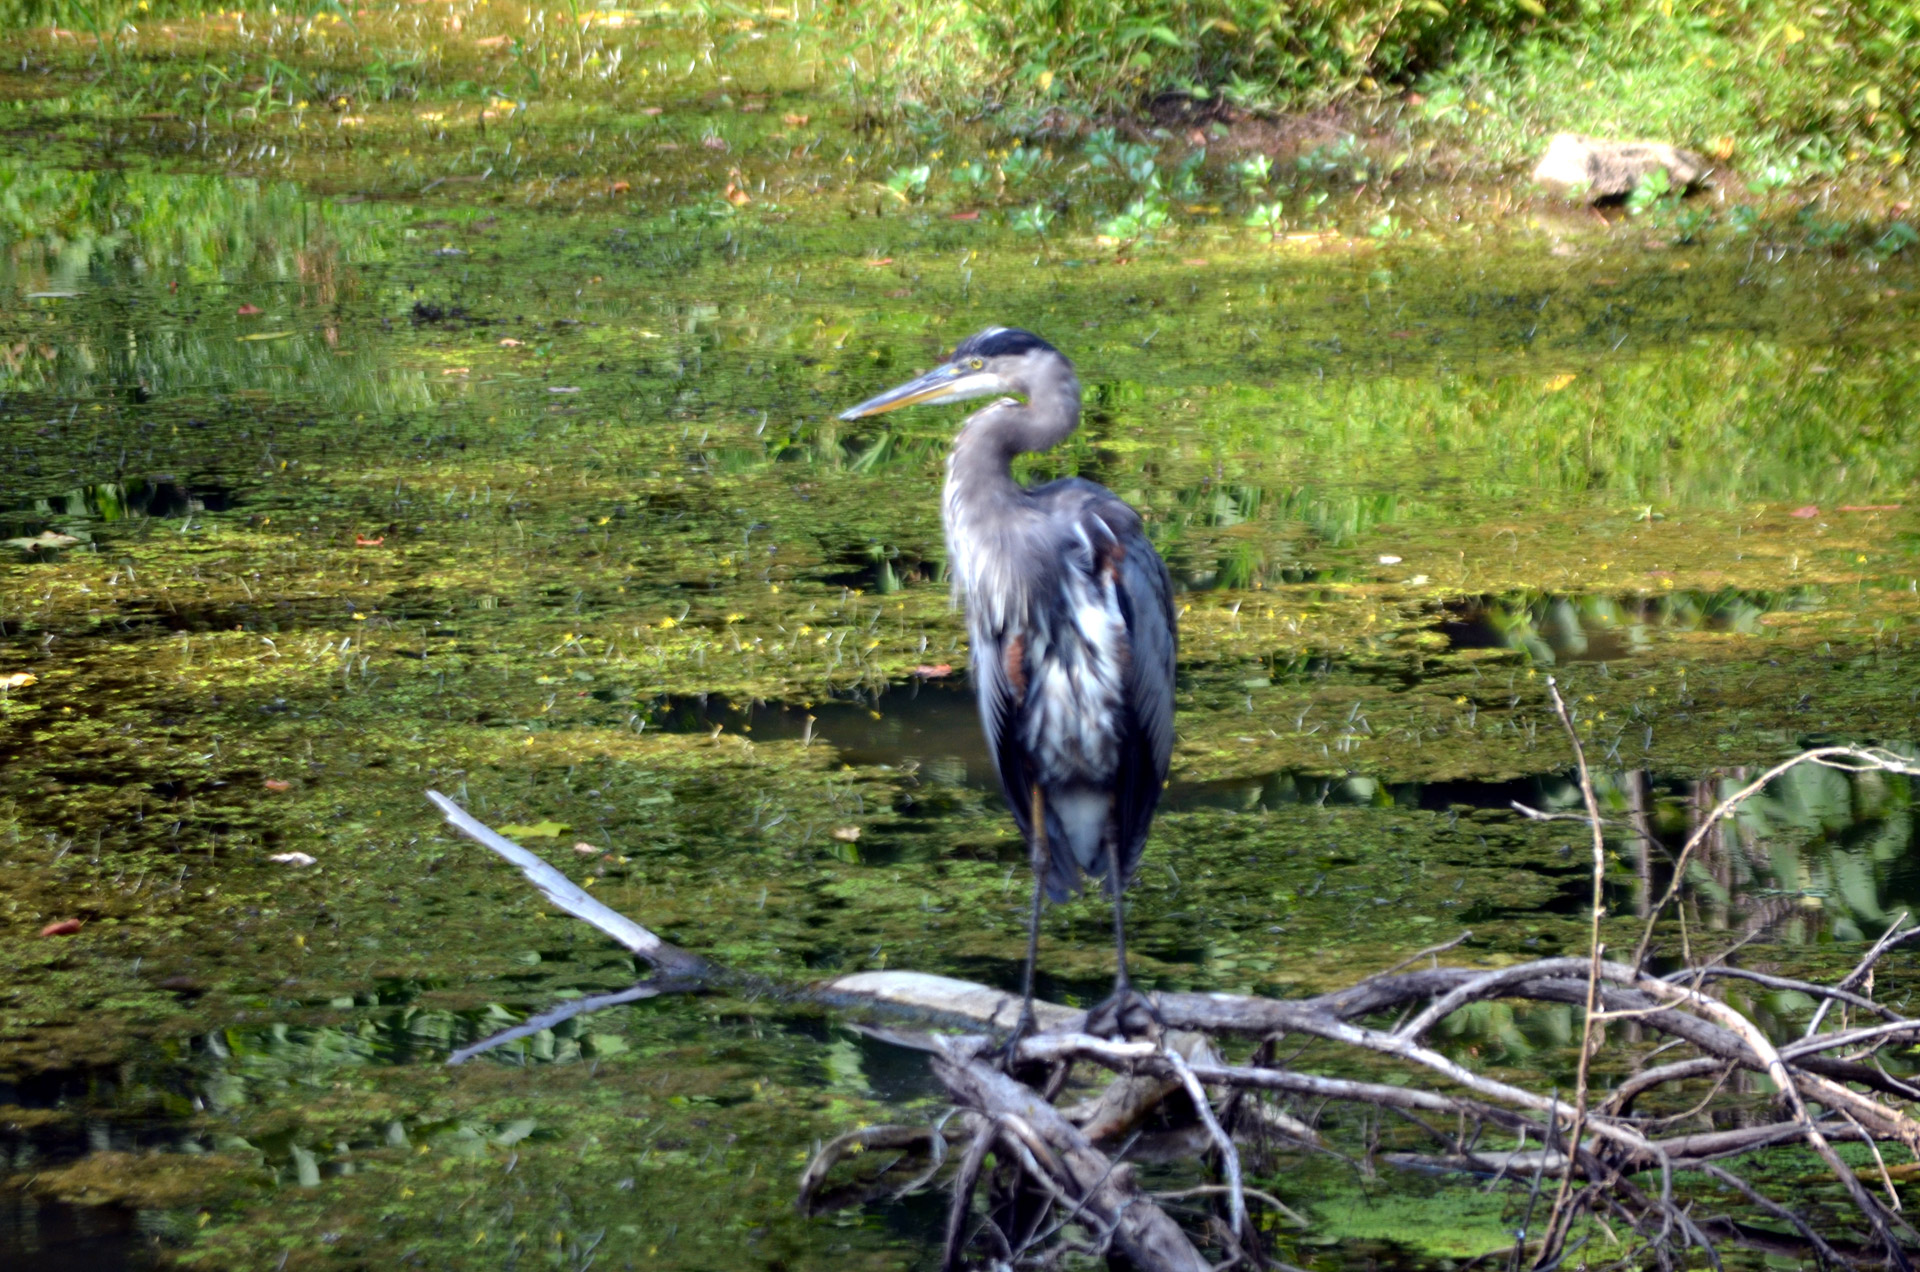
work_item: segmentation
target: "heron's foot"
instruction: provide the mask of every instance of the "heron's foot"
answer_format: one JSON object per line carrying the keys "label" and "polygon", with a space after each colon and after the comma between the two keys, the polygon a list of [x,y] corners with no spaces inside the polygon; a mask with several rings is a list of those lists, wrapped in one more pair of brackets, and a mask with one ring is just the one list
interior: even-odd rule
{"label": "heron's foot", "polygon": [[1129,985],[1117,986],[1112,995],[1089,1012],[1083,1027],[1086,1033],[1099,1037],[1122,1039],[1141,1037],[1157,1037],[1164,1029],[1164,1021],[1151,1001]]}
{"label": "heron's foot", "polygon": [[1023,1010],[1012,1032],[997,1050],[997,1067],[1010,1076],[1019,1077],[1021,1071],[1036,1068],[1033,1063],[1021,1063],[1018,1058],[1018,1049],[1023,1040],[1040,1032],[1035,1015],[1029,1003]]}

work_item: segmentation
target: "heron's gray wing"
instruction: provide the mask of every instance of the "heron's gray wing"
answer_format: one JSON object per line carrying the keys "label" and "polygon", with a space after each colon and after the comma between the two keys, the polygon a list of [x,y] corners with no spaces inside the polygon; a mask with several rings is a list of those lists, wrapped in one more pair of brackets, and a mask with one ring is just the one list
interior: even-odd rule
{"label": "heron's gray wing", "polygon": [[1023,633],[993,624],[984,613],[978,617],[970,608],[969,673],[974,682],[978,706],[988,748],[1007,803],[1024,841],[1031,844],[1032,773],[1030,759],[1019,740],[1018,716],[1024,704],[1027,682],[1026,661],[1027,643]]}
{"label": "heron's gray wing", "polygon": [[1169,771],[1173,739],[1174,691],[1177,637],[1171,580],[1166,567],[1129,508],[1126,526],[1115,527],[1117,552],[1112,563],[1115,591],[1126,627],[1129,651],[1125,682],[1126,721],[1121,742],[1115,797],[1115,813],[1122,878],[1119,883],[1123,888],[1139,860]]}

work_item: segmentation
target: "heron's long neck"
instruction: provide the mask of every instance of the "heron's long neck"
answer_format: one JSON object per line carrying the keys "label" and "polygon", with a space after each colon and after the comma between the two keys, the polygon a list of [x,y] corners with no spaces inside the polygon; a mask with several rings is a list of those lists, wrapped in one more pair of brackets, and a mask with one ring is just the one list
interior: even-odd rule
{"label": "heron's long neck", "polygon": [[972,416],[956,439],[949,461],[947,496],[950,521],[956,500],[985,510],[995,500],[1015,498],[1021,489],[1011,476],[1010,463],[1017,454],[1047,451],[1066,439],[1078,425],[1081,403],[1078,382],[1070,372],[1062,377],[1049,379],[1031,389],[1028,403],[1000,402]]}
{"label": "heron's long neck", "polygon": [[[1014,479],[1009,466],[1017,454],[1049,450],[1071,434],[1079,421],[1080,396],[1077,381],[1069,373],[1064,379],[1031,390],[1028,404],[1004,401],[972,415],[956,439],[949,460],[943,500],[943,515],[956,591],[977,594],[999,566],[1006,536],[1017,532],[1025,516],[1032,514],[1024,490]],[[1006,580],[996,594],[1004,594],[1014,581]]]}

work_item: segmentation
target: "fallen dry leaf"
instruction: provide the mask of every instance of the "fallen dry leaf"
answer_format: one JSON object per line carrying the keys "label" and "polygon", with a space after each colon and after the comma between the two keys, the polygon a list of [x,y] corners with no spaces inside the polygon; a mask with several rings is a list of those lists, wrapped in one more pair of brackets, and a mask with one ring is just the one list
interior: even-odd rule
{"label": "fallen dry leaf", "polygon": [[1818,505],[1807,505],[1792,510],[1789,515],[1796,518],[1809,519],[1816,517],[1821,513]]}
{"label": "fallen dry leaf", "polygon": [[356,534],[355,539],[355,545],[362,547],[381,546],[384,542],[384,535],[370,538]]}
{"label": "fallen dry leaf", "polygon": [[72,919],[51,922],[41,929],[40,935],[44,937],[73,935],[81,931],[83,924],[82,920]]}
{"label": "fallen dry leaf", "polygon": [[500,347],[511,348],[524,347],[524,342],[514,338],[508,337],[501,339],[498,343]]}
{"label": "fallen dry leaf", "polygon": [[798,113],[787,113],[782,116],[784,124],[793,127],[803,127],[807,125],[810,119],[810,115]]}
{"label": "fallen dry leaf", "polygon": [[497,827],[499,834],[512,838],[557,838],[561,833],[570,828],[569,824],[550,820],[544,820],[538,823],[524,824],[508,824]]}
{"label": "fallen dry leaf", "polygon": [[890,265],[894,262],[894,258],[890,257],[884,257],[880,258],[864,260],[863,264],[870,268]]}
{"label": "fallen dry leaf", "polygon": [[1561,373],[1548,379],[1543,386],[1546,392],[1559,392],[1573,383],[1577,378],[1576,373]]}
{"label": "fallen dry leaf", "polygon": [[27,687],[37,683],[37,676],[31,673],[20,672],[0,676],[0,690],[9,690]]}
{"label": "fallen dry leaf", "polygon": [[269,791],[282,792],[292,789],[292,783],[284,779],[271,778],[263,780],[263,786]]}
{"label": "fallen dry leaf", "polygon": [[573,850],[577,853],[583,855],[595,855],[600,853],[601,849],[590,843],[582,841],[573,844]]}
{"label": "fallen dry leaf", "polygon": [[609,188],[609,193],[616,195],[629,193],[631,189],[630,183],[623,180],[612,182]]}

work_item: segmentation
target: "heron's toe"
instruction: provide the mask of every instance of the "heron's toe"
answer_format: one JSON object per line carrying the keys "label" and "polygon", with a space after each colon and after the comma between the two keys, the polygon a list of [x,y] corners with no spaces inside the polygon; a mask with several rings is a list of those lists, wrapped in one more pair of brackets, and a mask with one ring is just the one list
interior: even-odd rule
{"label": "heron's toe", "polygon": [[1150,1000],[1138,991],[1129,988],[1117,992],[1089,1012],[1084,1027],[1086,1033],[1099,1037],[1121,1039],[1157,1036],[1164,1026],[1164,1021]]}

